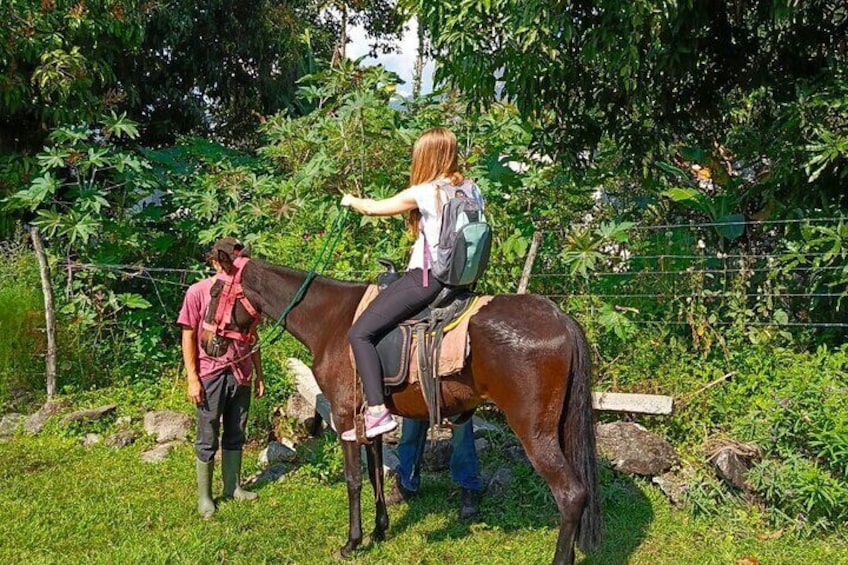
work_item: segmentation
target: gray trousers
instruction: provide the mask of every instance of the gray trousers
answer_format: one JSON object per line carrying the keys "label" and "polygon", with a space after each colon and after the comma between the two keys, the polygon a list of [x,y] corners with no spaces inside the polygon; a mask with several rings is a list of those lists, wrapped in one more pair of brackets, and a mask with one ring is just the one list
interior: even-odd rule
{"label": "gray trousers", "polygon": [[195,447],[197,459],[203,462],[211,462],[218,449],[221,421],[223,421],[223,436],[221,442],[223,449],[229,451],[240,451],[245,441],[245,430],[251,398],[251,386],[240,386],[232,372],[224,372],[214,378],[201,382],[204,392],[204,401],[197,409],[197,436]]}

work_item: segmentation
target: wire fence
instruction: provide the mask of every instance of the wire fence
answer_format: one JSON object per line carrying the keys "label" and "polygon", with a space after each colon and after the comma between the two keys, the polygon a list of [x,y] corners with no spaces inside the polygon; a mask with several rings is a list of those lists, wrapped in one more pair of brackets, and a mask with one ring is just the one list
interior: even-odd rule
{"label": "wire fence", "polygon": [[[844,299],[848,298],[848,284],[834,285],[833,281],[848,281],[848,260],[843,249],[821,250],[764,249],[747,252],[736,250],[729,252],[707,249],[703,242],[692,240],[693,251],[675,249],[668,253],[631,253],[623,246],[603,255],[596,268],[583,274],[575,270],[536,271],[530,274],[530,289],[562,304],[575,301],[602,302],[612,305],[632,324],[682,326],[691,322],[673,319],[685,309],[686,303],[699,302],[716,318],[710,326],[740,325],[739,315],[730,320],[730,304],[767,302],[781,304],[790,313],[795,310],[800,316],[770,320],[752,318],[741,323],[748,326],[767,326],[799,328],[848,328],[848,318],[840,319]],[[192,283],[211,274],[210,270],[195,268],[151,267],[134,264],[105,264],[67,261],[60,266],[71,274],[75,271],[101,271],[150,284],[162,309],[168,309],[157,285],[187,288]],[[679,230],[695,230],[740,225],[757,227],[844,224],[845,217],[823,217],[774,220],[754,220],[695,223],[673,223],[649,226],[632,226],[632,231]],[[347,280],[373,281],[381,269],[375,265],[373,269],[347,270],[330,270],[324,275]],[[515,270],[493,266],[487,274],[487,279],[504,282],[516,277]],[[810,312],[823,302],[828,303],[826,319],[818,319]],[[831,281],[804,288],[813,278],[830,277]]]}

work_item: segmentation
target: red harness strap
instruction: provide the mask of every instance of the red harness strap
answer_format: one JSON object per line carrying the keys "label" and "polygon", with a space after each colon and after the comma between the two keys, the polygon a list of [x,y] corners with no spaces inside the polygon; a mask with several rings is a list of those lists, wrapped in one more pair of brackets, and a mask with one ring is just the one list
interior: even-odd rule
{"label": "red harness strap", "polygon": [[[244,267],[250,260],[245,257],[237,257],[233,263],[235,269],[234,274],[220,273],[216,275],[217,279],[223,281],[224,285],[220,294],[214,320],[214,325],[206,322],[202,323],[204,329],[225,337],[245,342],[251,342],[255,340],[255,330],[261,316],[245,296],[243,287],[241,283]],[[245,310],[255,319],[247,333],[232,329],[234,325],[232,319],[234,309],[236,302],[240,302]]]}

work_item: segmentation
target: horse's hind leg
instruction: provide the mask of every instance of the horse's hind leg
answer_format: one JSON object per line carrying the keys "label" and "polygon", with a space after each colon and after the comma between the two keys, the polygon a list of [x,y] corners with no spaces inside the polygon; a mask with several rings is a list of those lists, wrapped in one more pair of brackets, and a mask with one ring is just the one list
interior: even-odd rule
{"label": "horse's hind leg", "polygon": [[384,493],[383,478],[382,437],[378,436],[372,440],[371,445],[367,446],[366,453],[370,482],[374,490],[376,507],[375,527],[371,537],[372,541],[381,541],[385,539],[385,534],[388,528],[389,522]]}
{"label": "horse's hind leg", "polygon": [[574,544],[576,531],[582,514],[587,494],[585,487],[581,484],[571,464],[566,460],[555,434],[536,436],[529,434],[519,434],[528,456],[534,468],[547,482],[553,494],[561,516],[560,529],[553,564],[558,565],[571,565],[574,561]]}
{"label": "horse's hind leg", "polygon": [[349,530],[347,543],[340,550],[341,557],[347,557],[360,545],[362,540],[361,511],[360,500],[362,480],[361,473],[361,458],[359,446],[356,442],[342,442],[345,476],[348,492],[349,514]]}

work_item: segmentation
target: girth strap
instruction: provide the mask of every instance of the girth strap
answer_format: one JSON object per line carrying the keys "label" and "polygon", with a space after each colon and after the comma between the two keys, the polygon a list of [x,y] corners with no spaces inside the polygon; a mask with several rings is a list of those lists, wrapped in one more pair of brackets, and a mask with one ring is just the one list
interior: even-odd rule
{"label": "girth strap", "polygon": [[439,380],[439,361],[445,329],[466,305],[466,301],[459,300],[452,303],[442,308],[435,308],[431,310],[429,321],[415,325],[416,337],[418,344],[419,375],[424,399],[429,411],[429,423],[430,427],[441,424],[441,386]]}

